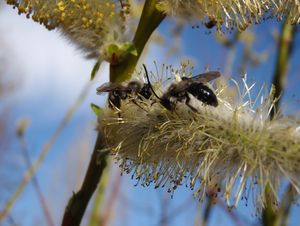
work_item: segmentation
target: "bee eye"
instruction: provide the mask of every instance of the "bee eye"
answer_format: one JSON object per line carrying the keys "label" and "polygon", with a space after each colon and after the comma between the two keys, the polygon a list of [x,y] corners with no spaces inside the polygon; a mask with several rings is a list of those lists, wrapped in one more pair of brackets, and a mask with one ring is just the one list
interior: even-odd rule
{"label": "bee eye", "polygon": [[145,96],[150,96],[152,94],[148,91],[145,91],[144,95],[145,93]]}
{"label": "bee eye", "polygon": [[126,99],[127,97],[127,93],[125,92],[120,92],[119,95],[121,98],[122,99]]}
{"label": "bee eye", "polygon": [[185,96],[185,92],[180,92],[179,94],[178,92],[178,97],[182,97]]}
{"label": "bee eye", "polygon": [[141,89],[141,85],[137,82],[133,81],[128,84],[128,88],[130,88],[131,92],[136,93]]}
{"label": "bee eye", "polygon": [[119,96],[119,92],[115,90],[113,90],[112,93],[113,96]]}

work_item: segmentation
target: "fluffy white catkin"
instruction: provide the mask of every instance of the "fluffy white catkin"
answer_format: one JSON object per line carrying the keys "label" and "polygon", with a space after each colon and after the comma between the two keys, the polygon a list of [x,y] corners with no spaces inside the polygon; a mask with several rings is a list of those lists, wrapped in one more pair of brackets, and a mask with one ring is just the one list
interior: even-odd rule
{"label": "fluffy white catkin", "polygon": [[26,14],[27,17],[43,25],[48,29],[51,30],[56,28],[74,44],[84,52],[89,58],[98,58],[111,62],[110,50],[108,49],[110,45],[119,46],[123,43],[129,42],[132,37],[128,34],[127,29],[128,10],[127,6],[122,7],[119,1],[115,0],[47,0],[6,0],[7,4],[12,5],[17,8],[19,14]]}
{"label": "fluffy white catkin", "polygon": [[291,24],[298,24],[300,21],[300,2],[297,0],[254,0],[250,1],[234,0],[161,0],[160,4],[162,9],[166,11],[167,13],[183,20],[193,21],[213,22],[219,30],[223,27],[230,29],[237,27],[238,29],[243,30],[247,28],[251,24],[257,24],[264,20],[274,17],[279,20],[287,16]]}
{"label": "fluffy white catkin", "polygon": [[[171,193],[180,185],[189,185],[199,199],[203,199],[211,190],[215,190],[216,194],[225,198],[229,206],[236,205],[242,197],[247,199],[250,193],[254,195],[256,207],[262,207],[266,200],[265,193],[266,185],[270,186],[272,192],[275,197],[285,177],[299,193],[300,189],[300,130],[299,123],[292,119],[276,117],[272,120],[268,119],[273,103],[271,92],[265,97],[260,93],[254,100],[251,91],[254,85],[248,86],[245,78],[242,84],[232,81],[235,85],[236,95],[229,97],[227,93],[232,93],[232,86],[218,87],[215,91],[218,97],[219,106],[215,107],[206,105],[191,96],[193,105],[199,112],[194,112],[184,103],[177,103],[176,110],[172,112],[164,108],[155,97],[148,100],[134,96],[123,101],[120,110],[107,108],[99,119],[99,128],[104,131],[112,154],[124,172],[129,173],[143,185],[147,186],[153,183],[157,188],[166,186]],[[156,91],[160,96],[165,88],[160,88],[156,83]]]}

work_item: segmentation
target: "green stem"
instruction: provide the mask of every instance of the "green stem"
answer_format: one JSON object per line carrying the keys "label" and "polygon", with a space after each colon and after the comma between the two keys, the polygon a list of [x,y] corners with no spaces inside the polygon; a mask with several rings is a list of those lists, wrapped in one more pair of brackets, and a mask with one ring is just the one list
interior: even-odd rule
{"label": "green stem", "polygon": [[280,104],[280,98],[283,94],[286,79],[289,59],[292,53],[294,41],[294,37],[296,32],[297,26],[290,25],[288,18],[284,23],[282,29],[278,45],[278,51],[276,61],[275,70],[273,78],[273,82],[272,82],[275,87],[275,91],[274,98],[277,99],[275,106],[272,110],[270,116],[271,119],[276,115]]}
{"label": "green stem", "polygon": [[[99,132],[86,175],[84,179],[83,184],[80,190],[72,196],[65,210],[62,226],[75,226],[79,225],[89,201],[94,193],[101,178],[103,171],[107,164],[107,154],[100,155],[99,150],[106,149],[106,142],[101,130]],[[124,61],[117,65],[110,66],[110,82],[121,82],[131,77],[140,56],[146,44],[154,30],[155,30],[165,17],[166,15],[156,9],[157,0],[146,0],[141,17],[133,42],[136,48],[138,54],[135,56],[130,54]]]}
{"label": "green stem", "polygon": [[[292,53],[294,41],[294,37],[296,33],[296,26],[290,25],[288,18],[287,18],[283,25],[278,45],[278,51],[276,61],[275,72],[273,78],[273,84],[275,87],[274,100],[276,100],[275,105],[272,109],[270,115],[270,119],[273,119],[278,113],[279,106],[280,104],[280,100],[284,90],[285,83],[287,76],[287,72],[289,60]],[[275,210],[273,202],[275,201],[274,193],[268,184],[265,190],[266,200],[265,207],[262,212],[262,218],[263,226],[273,226],[278,225],[278,218],[280,214],[279,212]],[[287,216],[288,214],[285,210],[284,214]],[[289,208],[286,209],[289,211]]]}
{"label": "green stem", "polygon": [[142,13],[141,17],[135,36],[133,40],[133,43],[137,51],[137,56],[131,54],[123,61],[119,65],[110,65],[110,81],[113,82],[119,83],[125,80],[130,79],[134,71],[136,65],[141,55],[146,44],[150,37],[153,32],[163,20],[167,16],[163,13],[157,10],[156,6],[157,2],[156,0],[146,0]]}
{"label": "green stem", "polygon": [[203,215],[203,221],[202,226],[204,226],[208,225],[209,219],[212,211],[213,205],[213,198],[210,194],[207,199],[206,204]]}
{"label": "green stem", "polygon": [[101,206],[102,207],[104,202],[105,190],[107,186],[108,182],[109,171],[107,166],[102,175],[102,176],[101,180],[99,184],[99,189],[98,187],[97,191],[93,207],[92,206],[92,211],[90,219],[89,226],[93,226],[102,225],[103,220],[102,219],[102,215],[98,214],[100,213]]}
{"label": "green stem", "polygon": [[275,226],[275,222],[276,212],[274,208],[274,204],[275,198],[272,190],[269,184],[268,184],[265,189],[265,191],[266,203],[264,208],[262,212],[262,225],[265,226]]}
{"label": "green stem", "polygon": [[276,226],[287,226],[288,224],[288,219],[292,204],[296,200],[297,194],[292,184],[289,184],[283,196],[282,201],[282,202],[279,208],[278,213],[276,216],[275,223]]}
{"label": "green stem", "polygon": [[79,191],[72,196],[65,210],[64,217],[63,216],[62,226],[75,226],[80,225],[80,223],[90,199],[97,187],[98,183],[107,164],[107,159],[108,153],[101,154],[101,150],[105,149],[107,148],[105,138],[103,134],[99,131],[98,135],[93,153],[92,154],[90,162],[82,185]]}

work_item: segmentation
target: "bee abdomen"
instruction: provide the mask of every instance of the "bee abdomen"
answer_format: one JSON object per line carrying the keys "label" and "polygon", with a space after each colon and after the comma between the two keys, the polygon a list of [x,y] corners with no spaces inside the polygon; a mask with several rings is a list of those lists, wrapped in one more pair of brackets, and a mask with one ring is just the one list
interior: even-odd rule
{"label": "bee abdomen", "polygon": [[192,83],[187,89],[186,91],[190,93],[199,100],[204,103],[208,105],[215,106],[215,107],[218,106],[218,102],[217,98],[215,94],[210,88],[205,85],[201,83]]}

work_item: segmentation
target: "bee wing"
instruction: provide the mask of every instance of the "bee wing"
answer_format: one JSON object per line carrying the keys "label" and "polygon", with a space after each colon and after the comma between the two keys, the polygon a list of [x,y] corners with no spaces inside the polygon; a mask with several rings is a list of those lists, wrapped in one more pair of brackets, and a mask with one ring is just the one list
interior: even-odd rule
{"label": "bee wing", "polygon": [[118,90],[119,89],[119,85],[117,84],[112,83],[108,82],[109,83],[105,83],[101,85],[101,86],[96,89],[97,91],[98,96],[100,94],[102,94],[106,92],[110,92],[114,90]]}
{"label": "bee wing", "polygon": [[113,83],[105,83],[101,85],[101,86],[96,89],[97,90],[97,94],[101,94],[105,92],[109,92],[113,90],[115,88]]}
{"label": "bee wing", "polygon": [[118,91],[125,92],[129,92],[132,90],[128,87],[126,87],[119,84],[113,83],[107,82],[109,83],[105,83],[101,85],[101,86],[96,89],[97,91],[97,95],[102,94],[106,92]]}
{"label": "bee wing", "polygon": [[204,83],[206,83],[215,79],[221,76],[220,72],[216,71],[208,71],[210,72],[206,72],[195,76],[189,79],[193,80],[191,81],[196,81]]}

